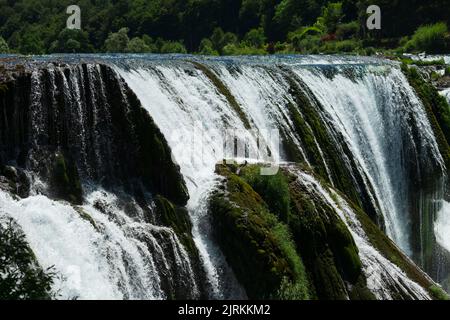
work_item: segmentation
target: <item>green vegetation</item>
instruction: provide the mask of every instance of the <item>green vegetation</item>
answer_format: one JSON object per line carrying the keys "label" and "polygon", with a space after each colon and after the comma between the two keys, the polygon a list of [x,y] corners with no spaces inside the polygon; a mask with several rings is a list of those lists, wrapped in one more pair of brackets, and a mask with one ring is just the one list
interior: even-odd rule
{"label": "green vegetation", "polygon": [[429,288],[429,290],[434,298],[435,297],[438,300],[450,300],[450,296],[440,287],[436,285],[434,285]]}
{"label": "green vegetation", "polygon": [[416,92],[423,103],[438,143],[439,149],[446,163],[447,168],[450,168],[450,107],[446,99],[442,97],[434,86],[423,79],[416,68],[407,66],[406,64],[402,64],[402,70],[407,77],[409,82]]}
{"label": "green vegetation", "polygon": [[424,51],[428,53],[440,53],[445,52],[449,49],[448,45],[449,45],[448,37],[449,37],[447,25],[445,23],[441,22],[433,25],[428,25],[419,27],[412,37],[412,39],[406,43],[405,51]]}
{"label": "green vegetation", "polygon": [[229,104],[240,118],[243,123],[246,129],[250,129],[251,127],[250,123],[246,115],[243,111],[238,103],[235,98],[226,86],[215,73],[206,66],[200,63],[193,61],[190,62],[199,70],[205,74],[214,85],[217,90],[226,98]]}
{"label": "green vegetation", "polygon": [[243,179],[265,200],[268,205],[269,209],[272,213],[276,214],[279,219],[285,223],[289,223],[288,219],[290,214],[289,210],[290,204],[289,186],[283,174],[279,171],[276,175],[270,176],[262,176],[260,173],[260,167],[256,166],[252,166],[241,173]]}
{"label": "green vegetation", "polygon": [[[8,51],[25,54],[64,52],[87,52],[182,53],[186,52],[211,55],[293,53],[345,53],[372,54],[376,52],[426,51],[430,53],[440,53],[449,49],[448,25],[450,15],[448,5],[445,0],[430,0],[425,3],[418,0],[406,1],[372,0],[314,0],[308,1],[286,0],[194,0],[154,0],[150,1],[132,0],[76,1],[81,9],[82,31],[64,32],[67,15],[66,8],[73,3],[69,0],[53,1],[25,0],[5,1],[1,2],[0,23],[0,36],[6,40],[7,47],[0,45],[0,52]],[[382,30],[366,30],[367,7],[373,3],[382,7]]]}
{"label": "green vegetation", "polygon": [[[298,254],[289,229],[286,225],[280,222],[276,216],[270,212],[266,203],[245,181],[232,172],[225,166],[217,166],[218,173],[226,177],[225,191],[218,191],[211,196],[209,208],[213,216],[215,233],[219,243],[238,279],[244,286],[249,297],[253,299],[276,298],[287,298],[306,299],[310,297],[308,289],[308,281],[302,261]],[[227,196],[222,192],[227,192]]]}
{"label": "green vegetation", "polygon": [[0,300],[23,300],[27,299],[36,300],[47,300],[53,297],[51,290],[53,282],[54,275],[51,269],[47,270],[42,270],[39,266],[33,253],[27,243],[24,235],[18,228],[17,224],[11,219],[3,218],[0,222],[0,285]]}
{"label": "green vegetation", "polygon": [[2,54],[9,53],[9,49],[8,45],[4,39],[4,38],[0,36],[0,54]]}
{"label": "green vegetation", "polygon": [[194,242],[191,234],[192,226],[187,210],[183,208],[175,206],[175,205],[165,198],[161,196],[157,196],[155,199],[156,212],[160,221],[161,221],[162,225],[170,227],[176,234],[178,238],[185,248],[191,257],[198,259],[199,256],[197,248]]}
{"label": "green vegetation", "polygon": [[345,299],[349,296],[353,299],[375,299],[367,288],[357,248],[349,231],[332,208],[310,195],[308,190],[302,190],[294,176],[284,170],[273,176],[259,176],[260,165],[248,165],[239,169],[235,166],[226,166],[218,165],[217,172],[227,178],[224,190],[220,189],[210,198],[210,211],[213,215],[214,225],[219,242],[231,266],[251,297],[265,297],[260,294],[271,292],[273,297],[284,299],[304,299],[306,288],[310,299]]}
{"label": "green vegetation", "polygon": [[51,185],[52,183],[53,194],[56,198],[66,200],[74,204],[82,204],[82,189],[77,169],[73,161],[69,161],[62,153],[59,152],[55,154],[54,164],[52,172]]}

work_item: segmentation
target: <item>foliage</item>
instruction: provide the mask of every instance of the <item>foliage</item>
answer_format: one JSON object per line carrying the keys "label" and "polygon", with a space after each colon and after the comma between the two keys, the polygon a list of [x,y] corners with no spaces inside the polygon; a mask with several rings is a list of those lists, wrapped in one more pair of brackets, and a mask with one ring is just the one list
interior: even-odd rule
{"label": "foliage", "polygon": [[258,29],[253,29],[248,32],[245,36],[243,42],[248,45],[249,47],[262,48],[266,42],[267,39],[262,28],[256,28]]}
{"label": "foliage", "polygon": [[448,29],[446,24],[441,22],[433,25],[428,25],[419,27],[414,34],[411,39],[406,45],[407,51],[411,51],[412,48],[415,51],[424,51],[428,53],[444,53],[448,47],[448,43],[447,39]]}
{"label": "foliage", "polygon": [[105,42],[105,48],[106,52],[115,53],[122,53],[127,52],[128,44],[129,46],[128,28],[121,28],[118,32],[114,33],[110,33],[108,37]]}
{"label": "foliage", "polygon": [[93,52],[94,50],[91,44],[90,44],[87,32],[79,30],[64,29],[58,36],[57,40],[53,42],[50,49],[49,48],[50,53],[82,53]]}
{"label": "foliage", "polygon": [[336,37],[340,40],[345,40],[357,37],[360,30],[360,24],[356,21],[351,21],[353,22],[345,23],[341,24],[337,26],[336,33]]}
{"label": "foliage", "polygon": [[338,2],[334,3],[328,3],[326,7],[324,7],[322,12],[322,16],[317,19],[317,25],[322,26],[327,33],[335,33],[338,26],[341,22],[344,16],[342,9],[342,3]]}
{"label": "foliage", "polygon": [[16,300],[33,299],[46,300],[52,298],[51,287],[53,283],[54,274],[50,269],[45,271],[40,268],[32,251],[29,247],[26,241],[25,236],[18,228],[17,224],[11,219],[1,219],[0,222],[0,286],[0,300]]}
{"label": "foliage", "polygon": [[242,179],[230,171],[230,167],[218,166],[218,173],[227,177],[228,179],[225,185],[227,196],[221,192],[217,192],[210,198],[209,210],[213,214],[215,235],[236,275],[245,288],[250,298],[259,299],[274,297],[279,299],[294,296],[298,299],[309,299],[308,281],[302,261],[297,251],[288,227],[279,221],[277,217],[269,211],[267,205],[257,193]]}
{"label": "foliage", "polygon": [[260,175],[260,167],[254,166],[244,170],[241,174],[244,180],[258,193],[263,197],[268,204],[270,211],[277,215],[281,221],[288,223],[289,210],[290,204],[289,186],[283,174],[279,171],[276,175],[266,176]]}
{"label": "foliage", "polygon": [[143,39],[138,37],[133,37],[129,42],[127,46],[127,50],[125,51],[132,53],[146,53],[152,52],[156,51],[149,45]]}
{"label": "foliage", "polygon": [[4,38],[0,36],[0,54],[9,53],[9,49],[8,45],[4,39]]}
{"label": "foliage", "polygon": [[160,50],[161,53],[179,53],[184,54],[182,53],[187,53],[187,51],[183,43],[176,41],[166,41],[168,42],[164,42]]}
{"label": "foliage", "polygon": [[[79,34],[64,31],[67,15],[65,11],[68,5],[74,4],[69,0],[53,1],[23,0],[13,1],[3,0],[1,5],[0,20],[0,36],[4,38],[10,51],[31,54],[59,52],[173,52],[184,52],[183,45],[187,52],[198,52],[202,54],[259,54],[281,52],[320,53],[322,44],[317,42],[317,34],[302,34],[297,31],[312,27],[320,30],[320,36],[327,35],[327,41],[358,39],[363,40],[364,48],[394,49],[402,37],[410,36],[417,30],[415,38],[407,42],[403,39],[400,45],[402,51],[425,50],[429,52],[441,52],[448,49],[444,24],[450,22],[450,8],[444,0],[430,0],[425,3],[418,0],[406,1],[370,0],[310,0],[306,1],[290,0],[168,0],[144,1],[140,0],[98,1],[80,0],[76,3],[81,7],[82,30]],[[383,28],[379,31],[365,30],[366,7],[375,3],[383,8]],[[148,42],[144,37],[151,37],[157,41]],[[294,38],[288,39],[290,33],[298,33]],[[204,43],[203,39],[209,39],[212,44]],[[327,52],[331,52],[330,47],[326,47]],[[337,51],[340,47],[331,47]],[[357,53],[366,53],[364,49]],[[348,49],[348,42],[343,48]]]}
{"label": "foliage", "polygon": [[211,40],[205,38],[201,41],[199,49],[199,54],[206,55],[214,56],[220,54],[212,47],[214,46]]}

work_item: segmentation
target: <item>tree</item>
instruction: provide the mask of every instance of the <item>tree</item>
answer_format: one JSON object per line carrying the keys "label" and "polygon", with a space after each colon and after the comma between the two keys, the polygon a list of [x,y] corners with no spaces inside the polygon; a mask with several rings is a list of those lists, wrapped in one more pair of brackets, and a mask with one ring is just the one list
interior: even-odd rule
{"label": "tree", "polygon": [[220,54],[213,48],[213,43],[208,39],[203,39],[200,44],[199,49],[199,54],[204,55],[216,55]]}
{"label": "tree", "polygon": [[162,45],[160,53],[179,53],[183,54],[187,53],[187,51],[183,43],[176,41],[167,41]]}
{"label": "tree", "polygon": [[93,52],[94,50],[89,40],[87,32],[81,30],[71,29],[65,29],[58,34],[58,39],[52,43],[49,51],[52,53],[80,53]]}
{"label": "tree", "polygon": [[0,36],[0,54],[2,54],[9,53],[9,49],[8,45],[4,39],[4,38]]}
{"label": "tree", "polygon": [[252,46],[258,48],[262,48],[266,42],[267,39],[262,28],[257,28],[259,29],[253,29],[248,32],[244,37],[244,41],[248,46]]}
{"label": "tree", "polygon": [[328,33],[335,33],[338,26],[341,22],[344,16],[342,9],[342,2],[337,2],[335,3],[330,3],[322,9],[322,16],[317,19],[317,24],[324,27],[324,30]]}
{"label": "tree", "polygon": [[25,33],[22,37],[20,43],[20,52],[24,54],[42,54],[45,52],[44,48],[44,44],[40,37],[34,32],[25,32]]}
{"label": "tree", "polygon": [[213,49],[218,52],[221,53],[223,52],[223,48],[228,45],[233,44],[237,44],[238,40],[236,35],[230,32],[224,33],[222,29],[220,28],[216,28],[210,38],[211,42],[213,45]]}
{"label": "tree", "polygon": [[108,37],[105,42],[105,48],[106,52],[113,53],[125,53],[127,50],[129,42],[128,31],[130,30],[127,28],[121,28],[118,32],[114,33],[110,33]]}
{"label": "tree", "polygon": [[127,50],[126,51],[130,53],[144,53],[155,52],[144,40],[138,37],[133,37],[129,42],[127,46]]}

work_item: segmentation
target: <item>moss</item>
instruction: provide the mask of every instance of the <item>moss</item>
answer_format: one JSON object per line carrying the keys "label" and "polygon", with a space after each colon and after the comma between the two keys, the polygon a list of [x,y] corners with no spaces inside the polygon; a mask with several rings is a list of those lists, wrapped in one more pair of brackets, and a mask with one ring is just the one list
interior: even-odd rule
{"label": "moss", "polygon": [[428,290],[431,294],[436,300],[450,300],[450,296],[440,287],[436,285],[432,285]]}
{"label": "moss", "polygon": [[246,115],[235,98],[223,82],[216,76],[214,72],[204,65],[194,61],[190,61],[197,69],[204,73],[213,84],[219,92],[221,94],[225,97],[229,104],[237,114],[243,123],[246,129],[251,129],[250,122]]}
{"label": "moss", "polygon": [[289,212],[290,208],[290,200],[289,187],[287,181],[284,176],[280,171],[275,175],[266,176],[260,175],[260,166],[248,166],[240,171],[240,175],[266,202],[271,212],[277,215],[278,218],[285,223],[288,223]]}
{"label": "moss", "polygon": [[209,208],[213,218],[215,235],[229,263],[232,267],[238,279],[243,285],[250,299],[281,298],[294,295],[299,299],[309,299],[308,282],[302,261],[298,255],[289,230],[287,226],[279,222],[276,216],[269,211],[267,205],[259,195],[242,179],[232,172],[225,166],[218,165],[217,172],[227,178],[225,185],[226,191],[217,191],[211,196]]}
{"label": "moss", "polygon": [[166,226],[171,228],[176,234],[178,238],[187,251],[189,255],[198,258],[199,255],[191,234],[192,226],[187,210],[183,208],[176,206],[168,200],[162,196],[158,195],[155,199],[155,203],[156,211],[158,218],[162,224]]}
{"label": "moss", "polygon": [[411,68],[404,64],[402,66],[402,70],[411,85],[424,105],[435,136],[437,140],[440,151],[444,159],[447,168],[450,168],[450,149],[449,145],[450,141],[450,107],[446,99],[440,95],[436,88],[431,84],[426,82],[420,75],[416,68],[411,67]]}
{"label": "moss", "polygon": [[[313,167],[314,172],[318,174],[329,183],[331,178],[335,187],[343,192],[354,201],[362,205],[370,212],[374,212],[374,210],[369,208],[371,202],[365,200],[365,196],[357,191],[357,189],[342,153],[351,154],[348,150],[339,150],[335,142],[329,133],[318,113],[317,108],[320,108],[320,103],[314,100],[314,96],[306,86],[301,86],[301,80],[289,70],[284,70],[286,75],[285,77],[290,87],[289,91],[294,99],[295,104],[289,103],[288,107],[291,119],[294,125],[294,129],[303,145],[309,161]],[[352,168],[357,166],[350,161]],[[318,148],[317,144],[321,147],[322,155]],[[328,172],[325,164],[328,168]]]}
{"label": "moss", "polygon": [[112,133],[114,145],[114,156],[118,159],[115,163],[111,175],[130,190],[136,192],[142,185],[153,194],[159,194],[165,197],[177,205],[184,206],[189,198],[186,186],[178,165],[174,163],[170,147],[159,129],[148,112],[142,106],[137,96],[111,68],[105,65],[101,65],[101,71],[106,91],[105,95],[108,104],[111,121],[111,127],[107,129]]}
{"label": "moss", "polygon": [[79,212],[80,217],[89,223],[98,231],[100,231],[97,225],[96,224],[94,219],[92,218],[90,214],[83,210],[83,208],[76,206],[78,207],[74,207],[75,210],[78,214]]}
{"label": "moss", "polygon": [[[356,297],[367,299],[374,297],[366,291],[365,279],[362,273],[362,266],[356,245],[348,229],[331,207],[310,195],[308,190],[303,190],[296,177],[288,172],[283,170],[289,182],[289,189],[291,197],[289,224],[298,248],[312,281],[318,299],[345,299],[352,294]],[[347,288],[346,283],[350,283],[352,288]]]}
{"label": "moss", "polygon": [[[424,288],[430,288],[435,285],[432,280],[409,259],[382,231],[379,227],[375,225],[365,213],[357,206],[349,201],[348,201],[355,213],[372,245],[386,258],[405,272],[408,277],[420,285]],[[435,297],[434,293],[428,290],[431,295]]]}
{"label": "moss", "polygon": [[77,169],[73,161],[67,160],[63,153],[57,152],[54,157],[51,183],[52,185],[53,193],[56,198],[68,201],[74,204],[82,204],[82,189]]}
{"label": "moss", "polygon": [[50,270],[43,270],[38,264],[34,254],[28,245],[24,234],[19,230],[17,225],[11,218],[6,221],[0,221],[0,275],[0,300],[22,300],[26,299],[39,300],[50,300],[53,296],[51,289],[53,283],[54,273]]}

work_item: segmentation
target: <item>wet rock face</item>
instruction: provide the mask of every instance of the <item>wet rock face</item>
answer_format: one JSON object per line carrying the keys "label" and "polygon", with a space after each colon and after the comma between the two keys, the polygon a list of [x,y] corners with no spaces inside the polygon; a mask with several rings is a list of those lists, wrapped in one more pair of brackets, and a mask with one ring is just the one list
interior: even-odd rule
{"label": "wet rock face", "polygon": [[178,205],[185,205],[188,198],[185,184],[177,166],[172,162],[170,150],[163,136],[146,111],[141,107],[140,102],[120,77],[109,67],[97,64],[59,65],[50,64],[44,67],[35,66],[6,79],[0,91],[0,163],[7,164],[33,172],[49,184],[49,194],[55,198],[67,200],[73,203],[80,203],[82,199],[80,181],[88,181],[100,184],[106,188],[122,187],[133,195],[149,192],[163,195]]}
{"label": "wet rock face", "polygon": [[14,167],[8,166],[0,166],[0,189],[16,195],[22,198],[28,197],[30,188],[30,183],[28,178],[25,173],[21,170]]}

